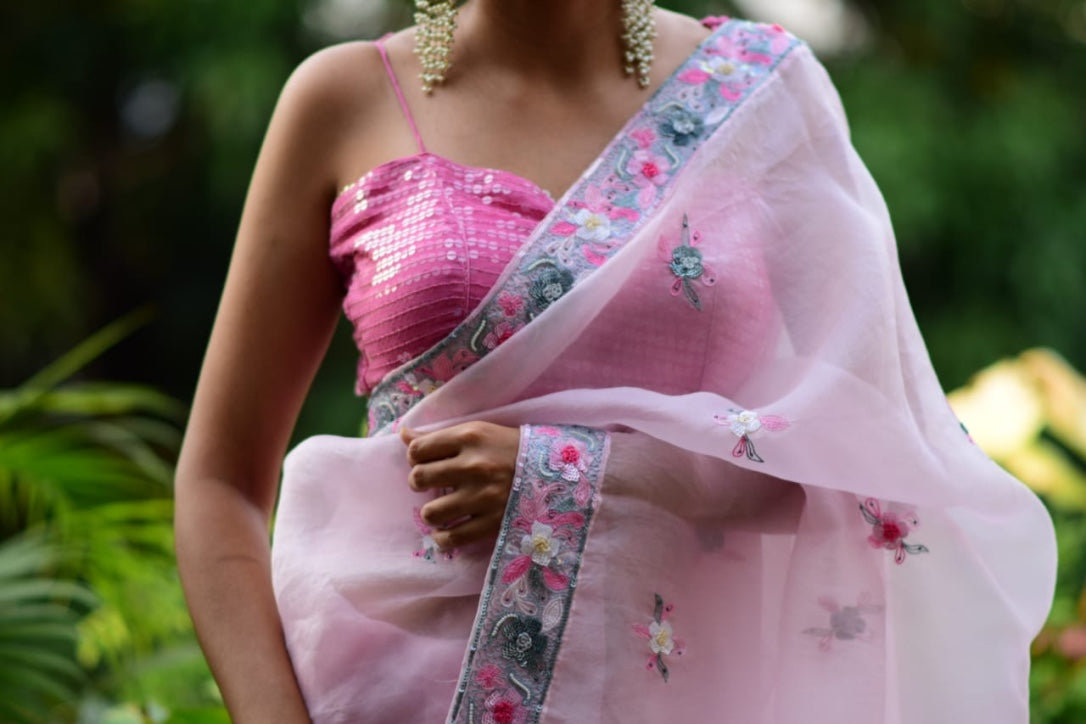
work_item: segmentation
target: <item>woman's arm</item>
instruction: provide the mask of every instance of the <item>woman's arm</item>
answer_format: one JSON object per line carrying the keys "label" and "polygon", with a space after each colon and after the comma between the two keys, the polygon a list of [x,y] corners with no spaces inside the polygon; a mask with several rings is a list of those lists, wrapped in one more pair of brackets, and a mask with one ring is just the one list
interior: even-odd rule
{"label": "woman's arm", "polygon": [[[614,495],[639,497],[688,520],[701,520],[738,529],[769,531],[793,529],[805,500],[800,486],[731,464],[724,459],[689,452],[638,431],[610,433],[609,453],[604,468],[609,490]],[[494,537],[501,528],[517,469],[522,429],[476,420],[423,434],[403,426],[400,431],[412,469],[408,484],[416,491],[443,491],[440,496],[422,506],[420,514],[425,524],[436,528],[431,537],[440,548],[457,548]]]}
{"label": "woman's arm", "polygon": [[270,580],[269,521],[275,503],[280,463],[299,410],[334,330],[341,296],[341,284],[328,257],[329,208],[336,184],[337,138],[346,138],[351,119],[357,122],[357,95],[347,103],[335,78],[346,53],[357,61],[358,50],[327,50],[304,62],[289,80],[277,105],[252,179],[222,299],[199,380],[176,475],[176,546],[182,582],[200,642],[235,722],[305,722],[309,720],[286,651]]}

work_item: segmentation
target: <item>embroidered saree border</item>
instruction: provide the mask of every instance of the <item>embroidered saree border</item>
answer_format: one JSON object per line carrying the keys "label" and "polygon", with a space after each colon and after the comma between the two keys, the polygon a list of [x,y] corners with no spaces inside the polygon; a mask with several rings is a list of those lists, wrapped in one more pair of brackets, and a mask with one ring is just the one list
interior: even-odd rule
{"label": "embroidered saree border", "polygon": [[593,514],[597,504],[610,442],[609,433],[579,426],[524,426],[520,429],[522,437],[513,489],[493,556],[449,721],[464,724],[499,722],[526,724],[537,721],[541,713],[565,627]]}
{"label": "embroidered saree border", "polygon": [[373,389],[369,402],[369,434],[381,434],[421,399],[496,348],[611,258],[640,228],[667,195],[682,169],[709,136],[722,126],[800,41],[778,27],[731,19],[722,23],[653,95],[545,219],[480,306],[435,347],[395,371]]}

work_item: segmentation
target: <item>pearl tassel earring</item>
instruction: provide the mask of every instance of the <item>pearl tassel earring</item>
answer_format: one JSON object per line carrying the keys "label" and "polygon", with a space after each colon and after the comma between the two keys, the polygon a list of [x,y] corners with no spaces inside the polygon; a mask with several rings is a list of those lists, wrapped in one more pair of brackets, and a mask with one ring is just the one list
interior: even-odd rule
{"label": "pearl tassel earring", "polygon": [[624,30],[622,37],[626,48],[624,55],[625,64],[624,68],[627,75],[635,75],[640,88],[646,88],[650,83],[651,66],[654,58],[653,49],[653,42],[657,34],[653,9],[653,0],[622,0],[622,15]]}
{"label": "pearl tassel earring", "polygon": [[[449,66],[457,13],[456,0],[415,0],[416,11],[414,17],[416,25],[415,52],[422,68],[421,78],[423,91],[428,94],[433,91],[434,86],[443,82]],[[621,0],[624,33],[620,36],[625,45],[624,58],[624,68],[627,75],[635,76],[641,89],[648,87],[653,59],[653,42],[657,34],[653,9],[653,0]]]}
{"label": "pearl tassel earring", "polygon": [[416,11],[414,17],[416,25],[415,50],[422,68],[421,78],[423,91],[428,94],[432,92],[434,85],[442,83],[449,66],[456,20],[457,9],[454,0],[415,0]]}

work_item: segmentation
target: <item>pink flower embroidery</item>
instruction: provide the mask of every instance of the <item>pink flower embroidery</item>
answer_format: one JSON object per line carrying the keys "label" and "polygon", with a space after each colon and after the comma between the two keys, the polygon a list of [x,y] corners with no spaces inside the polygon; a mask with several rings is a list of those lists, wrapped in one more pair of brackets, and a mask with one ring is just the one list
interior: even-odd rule
{"label": "pink flower embroidery", "polygon": [[655,605],[653,617],[649,624],[636,623],[632,626],[634,633],[639,637],[647,640],[651,654],[646,663],[646,669],[659,671],[665,683],[669,680],[670,671],[664,660],[665,656],[673,655],[680,656],[685,652],[685,644],[679,639],[675,637],[671,623],[668,619],[674,608],[671,604],[665,605],[662,597],[658,594],[654,594]]}
{"label": "pink flower embroidery", "polygon": [[507,291],[502,291],[498,296],[497,301],[503,313],[506,317],[514,317],[524,308],[524,300],[519,296]]}
{"label": "pink flower embroidery", "polygon": [[420,366],[419,371],[439,382],[447,382],[476,361],[478,357],[466,349],[460,349],[452,354],[443,354],[436,357],[425,366]]}
{"label": "pink flower embroidery", "polygon": [[588,469],[589,459],[583,445],[573,441],[559,441],[551,448],[548,462],[551,469],[559,471],[562,479],[571,482],[577,482]]}
{"label": "pink flower embroidery", "polygon": [[650,128],[640,128],[630,132],[630,136],[636,143],[640,149],[648,149],[657,138],[656,133]]}
{"label": "pink flower embroidery", "polygon": [[440,387],[441,383],[430,380],[417,380],[416,376],[411,373],[406,373],[402,379],[396,381],[394,386],[397,392],[409,398],[419,397],[429,393]]}
{"label": "pink flower embroidery", "polygon": [[515,329],[510,322],[502,321],[492,327],[491,331],[483,338],[483,346],[491,351],[514,335]]}
{"label": "pink flower embroidery", "polygon": [[667,179],[667,174],[670,170],[671,164],[668,157],[652,153],[649,149],[640,149],[632,154],[626,165],[626,172],[632,176],[635,184],[642,186],[649,184],[657,186],[663,185]]}
{"label": "pink flower embroidery", "polygon": [[420,549],[413,552],[413,556],[435,563],[438,557],[450,561],[455,555],[455,551],[443,549],[436,544],[432,537],[433,528],[426,524],[422,518],[420,508],[415,506],[412,510],[414,523],[422,538]]}
{"label": "pink flower embroidery", "polygon": [[769,65],[773,64],[773,58],[765,52],[760,52],[751,47],[762,47],[756,37],[752,38],[748,32],[739,32],[734,37],[726,34],[722,34],[716,44],[715,49],[718,54],[735,59],[740,62],[753,65]]}
{"label": "pink flower embroidery", "polygon": [[666,156],[655,154],[650,149],[640,149],[634,152],[626,164],[625,171],[631,176],[633,183],[641,189],[637,196],[638,204],[643,207],[649,207],[656,193],[656,189],[666,183],[670,175],[671,163]]}
{"label": "pink flower embroidery", "polygon": [[501,681],[501,671],[498,666],[491,663],[484,666],[476,673],[476,682],[486,690],[490,690],[496,688]]}
{"label": "pink flower embroidery", "polygon": [[513,702],[503,699],[496,703],[491,710],[491,714],[496,724],[512,724],[515,714],[516,706]]}
{"label": "pink flower embroidery", "polygon": [[867,539],[872,548],[881,548],[893,551],[895,563],[902,564],[908,555],[930,552],[926,545],[906,543],[905,539],[920,523],[915,514],[911,511],[900,516],[890,511],[883,512],[878,501],[873,498],[868,498],[861,503],[859,507],[866,522],[872,525],[872,533]]}
{"label": "pink flower embroidery", "polygon": [[526,710],[517,703],[509,691],[495,691],[488,696],[484,703],[485,709],[482,718],[482,724],[522,724],[526,718]]}
{"label": "pink flower embroidery", "polygon": [[587,504],[591,493],[591,487],[586,476],[591,459],[583,444],[573,440],[556,442],[551,448],[548,461],[549,467],[553,470],[559,472],[561,479],[577,485],[572,492],[575,503],[582,507]]}
{"label": "pink flower embroidery", "polygon": [[745,457],[754,462],[765,463],[764,459],[756,451],[750,436],[763,429],[775,432],[789,428],[789,423],[786,419],[773,415],[764,415],[752,410],[733,410],[726,416],[715,415],[714,419],[717,423],[728,428],[739,439],[732,451],[733,457]]}

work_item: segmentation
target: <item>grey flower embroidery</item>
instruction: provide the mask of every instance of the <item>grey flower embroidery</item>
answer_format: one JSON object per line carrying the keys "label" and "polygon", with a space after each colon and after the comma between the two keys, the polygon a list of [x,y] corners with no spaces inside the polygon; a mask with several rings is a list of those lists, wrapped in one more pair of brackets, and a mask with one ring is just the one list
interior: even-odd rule
{"label": "grey flower embroidery", "polygon": [[701,117],[679,105],[673,105],[668,108],[664,119],[659,125],[659,130],[662,135],[670,137],[675,146],[685,146],[702,134],[704,127],[704,122]]}
{"label": "grey flower embroidery", "polygon": [[538,666],[547,647],[548,639],[542,632],[542,622],[537,619],[512,614],[501,619],[495,627],[493,634],[500,634],[504,639],[501,648],[502,656],[524,668],[534,668]]}
{"label": "grey flower embroidery", "polygon": [[661,259],[666,262],[675,279],[671,287],[672,296],[676,296],[682,293],[685,299],[699,312],[702,308],[701,300],[693,285],[695,281],[706,286],[713,286],[716,281],[716,275],[709,265],[705,262],[702,251],[697,247],[700,241],[700,233],[691,231],[687,215],[684,213],[679,242],[675,244],[669,243],[666,237],[661,236],[658,245],[658,251]]}
{"label": "grey flower embroidery", "polygon": [[543,269],[532,281],[528,290],[528,296],[533,316],[540,313],[564,295],[572,288],[574,280],[572,273],[566,269],[552,266]]}
{"label": "grey flower embroidery", "polygon": [[841,606],[833,597],[821,597],[817,603],[830,614],[828,626],[807,628],[802,633],[820,638],[818,647],[824,651],[829,651],[834,641],[849,641],[865,638],[869,635],[869,627],[864,615],[882,612],[882,606],[871,603],[867,595],[862,595],[856,605]]}

